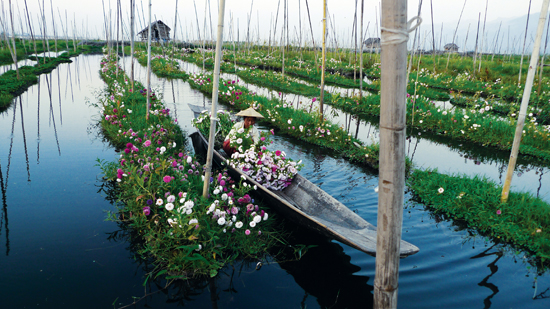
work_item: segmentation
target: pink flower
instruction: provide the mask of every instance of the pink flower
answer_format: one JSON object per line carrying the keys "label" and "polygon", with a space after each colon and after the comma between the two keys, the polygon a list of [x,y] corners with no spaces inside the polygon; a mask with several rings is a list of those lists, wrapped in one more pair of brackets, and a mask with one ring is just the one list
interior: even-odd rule
{"label": "pink flower", "polygon": [[170,176],[164,176],[163,179],[164,182],[167,183],[168,183],[172,180]]}
{"label": "pink flower", "polygon": [[246,235],[250,235],[250,233],[251,233],[249,229],[248,228],[245,232]]}
{"label": "pink flower", "polygon": [[500,209],[496,211],[496,214],[499,215],[502,213]]}
{"label": "pink flower", "polygon": [[275,152],[276,156],[280,156],[281,155],[281,151],[279,150],[278,150]]}
{"label": "pink flower", "polygon": [[312,102],[315,102],[316,100],[315,96],[312,100]]}
{"label": "pink flower", "polygon": [[145,141],[143,145],[145,146],[143,147],[149,147],[151,145],[151,141],[150,140],[146,140],[148,141]]}
{"label": "pink flower", "polygon": [[261,137],[260,139],[261,141],[265,141],[265,137]]}
{"label": "pink flower", "polygon": [[143,206],[143,211],[144,215],[148,216],[150,213],[150,208],[149,206],[145,206],[144,208]]}

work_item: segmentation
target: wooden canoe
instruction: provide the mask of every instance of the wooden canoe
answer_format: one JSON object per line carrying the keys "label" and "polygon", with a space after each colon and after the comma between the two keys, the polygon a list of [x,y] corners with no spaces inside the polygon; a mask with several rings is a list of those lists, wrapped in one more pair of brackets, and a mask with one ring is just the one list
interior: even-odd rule
{"label": "wooden canoe", "polygon": [[[290,185],[281,191],[272,191],[266,188],[245,174],[240,169],[232,168],[226,164],[226,158],[214,149],[213,154],[213,164],[227,168],[229,173],[234,179],[238,179],[242,176],[246,177],[247,182],[258,187],[256,192],[275,210],[295,222],[308,228],[373,256],[376,256],[376,227],[365,220],[328,194],[305,178],[297,174]],[[190,135],[196,154],[206,159],[208,147],[208,142],[200,132],[195,132]],[[417,253],[419,248],[401,239],[400,246],[400,258]]]}

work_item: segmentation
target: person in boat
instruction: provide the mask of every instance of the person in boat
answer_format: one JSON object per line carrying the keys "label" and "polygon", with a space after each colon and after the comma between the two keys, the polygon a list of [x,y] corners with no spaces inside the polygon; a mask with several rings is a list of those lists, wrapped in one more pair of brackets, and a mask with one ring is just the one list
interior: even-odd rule
{"label": "person in boat", "polygon": [[257,119],[264,118],[261,114],[256,111],[251,107],[236,114],[238,116],[242,116],[243,120],[236,123],[226,137],[223,144],[223,148],[226,153],[230,156],[237,150],[230,146],[231,141],[230,137],[235,135],[236,132],[241,129],[247,130],[252,139],[253,144],[259,143],[260,139],[260,135],[258,129],[254,125]]}

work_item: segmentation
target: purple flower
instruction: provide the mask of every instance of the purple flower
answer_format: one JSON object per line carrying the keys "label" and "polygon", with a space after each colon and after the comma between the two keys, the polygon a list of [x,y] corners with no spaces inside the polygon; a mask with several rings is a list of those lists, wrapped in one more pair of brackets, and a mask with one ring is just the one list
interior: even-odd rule
{"label": "purple flower", "polygon": [[225,186],[226,183],[225,180],[222,179],[220,182],[221,187],[222,186]]}
{"label": "purple flower", "polygon": [[133,146],[133,144],[132,143],[128,143],[126,146],[126,148],[132,148]]}
{"label": "purple flower", "polygon": [[152,199],[148,199],[147,201],[147,205],[152,205],[153,204],[153,200]]}
{"label": "purple flower", "polygon": [[144,208],[143,206],[143,211],[144,215],[148,216],[149,215],[151,210],[149,206],[145,206]]}
{"label": "purple flower", "polygon": [[502,213],[500,209],[496,211],[496,214],[499,215]]}
{"label": "purple flower", "polygon": [[250,235],[250,231],[248,228],[245,232],[246,235]]}
{"label": "purple flower", "polygon": [[169,183],[171,181],[171,177],[169,176],[165,176],[164,175],[163,180],[165,183]]}

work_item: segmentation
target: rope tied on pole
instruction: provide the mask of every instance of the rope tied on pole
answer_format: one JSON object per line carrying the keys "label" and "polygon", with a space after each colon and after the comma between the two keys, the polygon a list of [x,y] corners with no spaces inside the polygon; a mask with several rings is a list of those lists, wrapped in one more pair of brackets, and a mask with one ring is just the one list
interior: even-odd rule
{"label": "rope tied on pole", "polygon": [[[384,27],[381,27],[381,31],[391,32],[391,34],[386,36],[381,37],[380,45],[395,45],[403,43],[408,41],[409,37],[409,33],[413,31],[420,26],[422,22],[422,18],[420,16],[416,16],[412,18],[407,22],[407,30],[405,31],[397,29],[392,29]],[[412,25],[415,20],[416,23],[413,27]]]}

